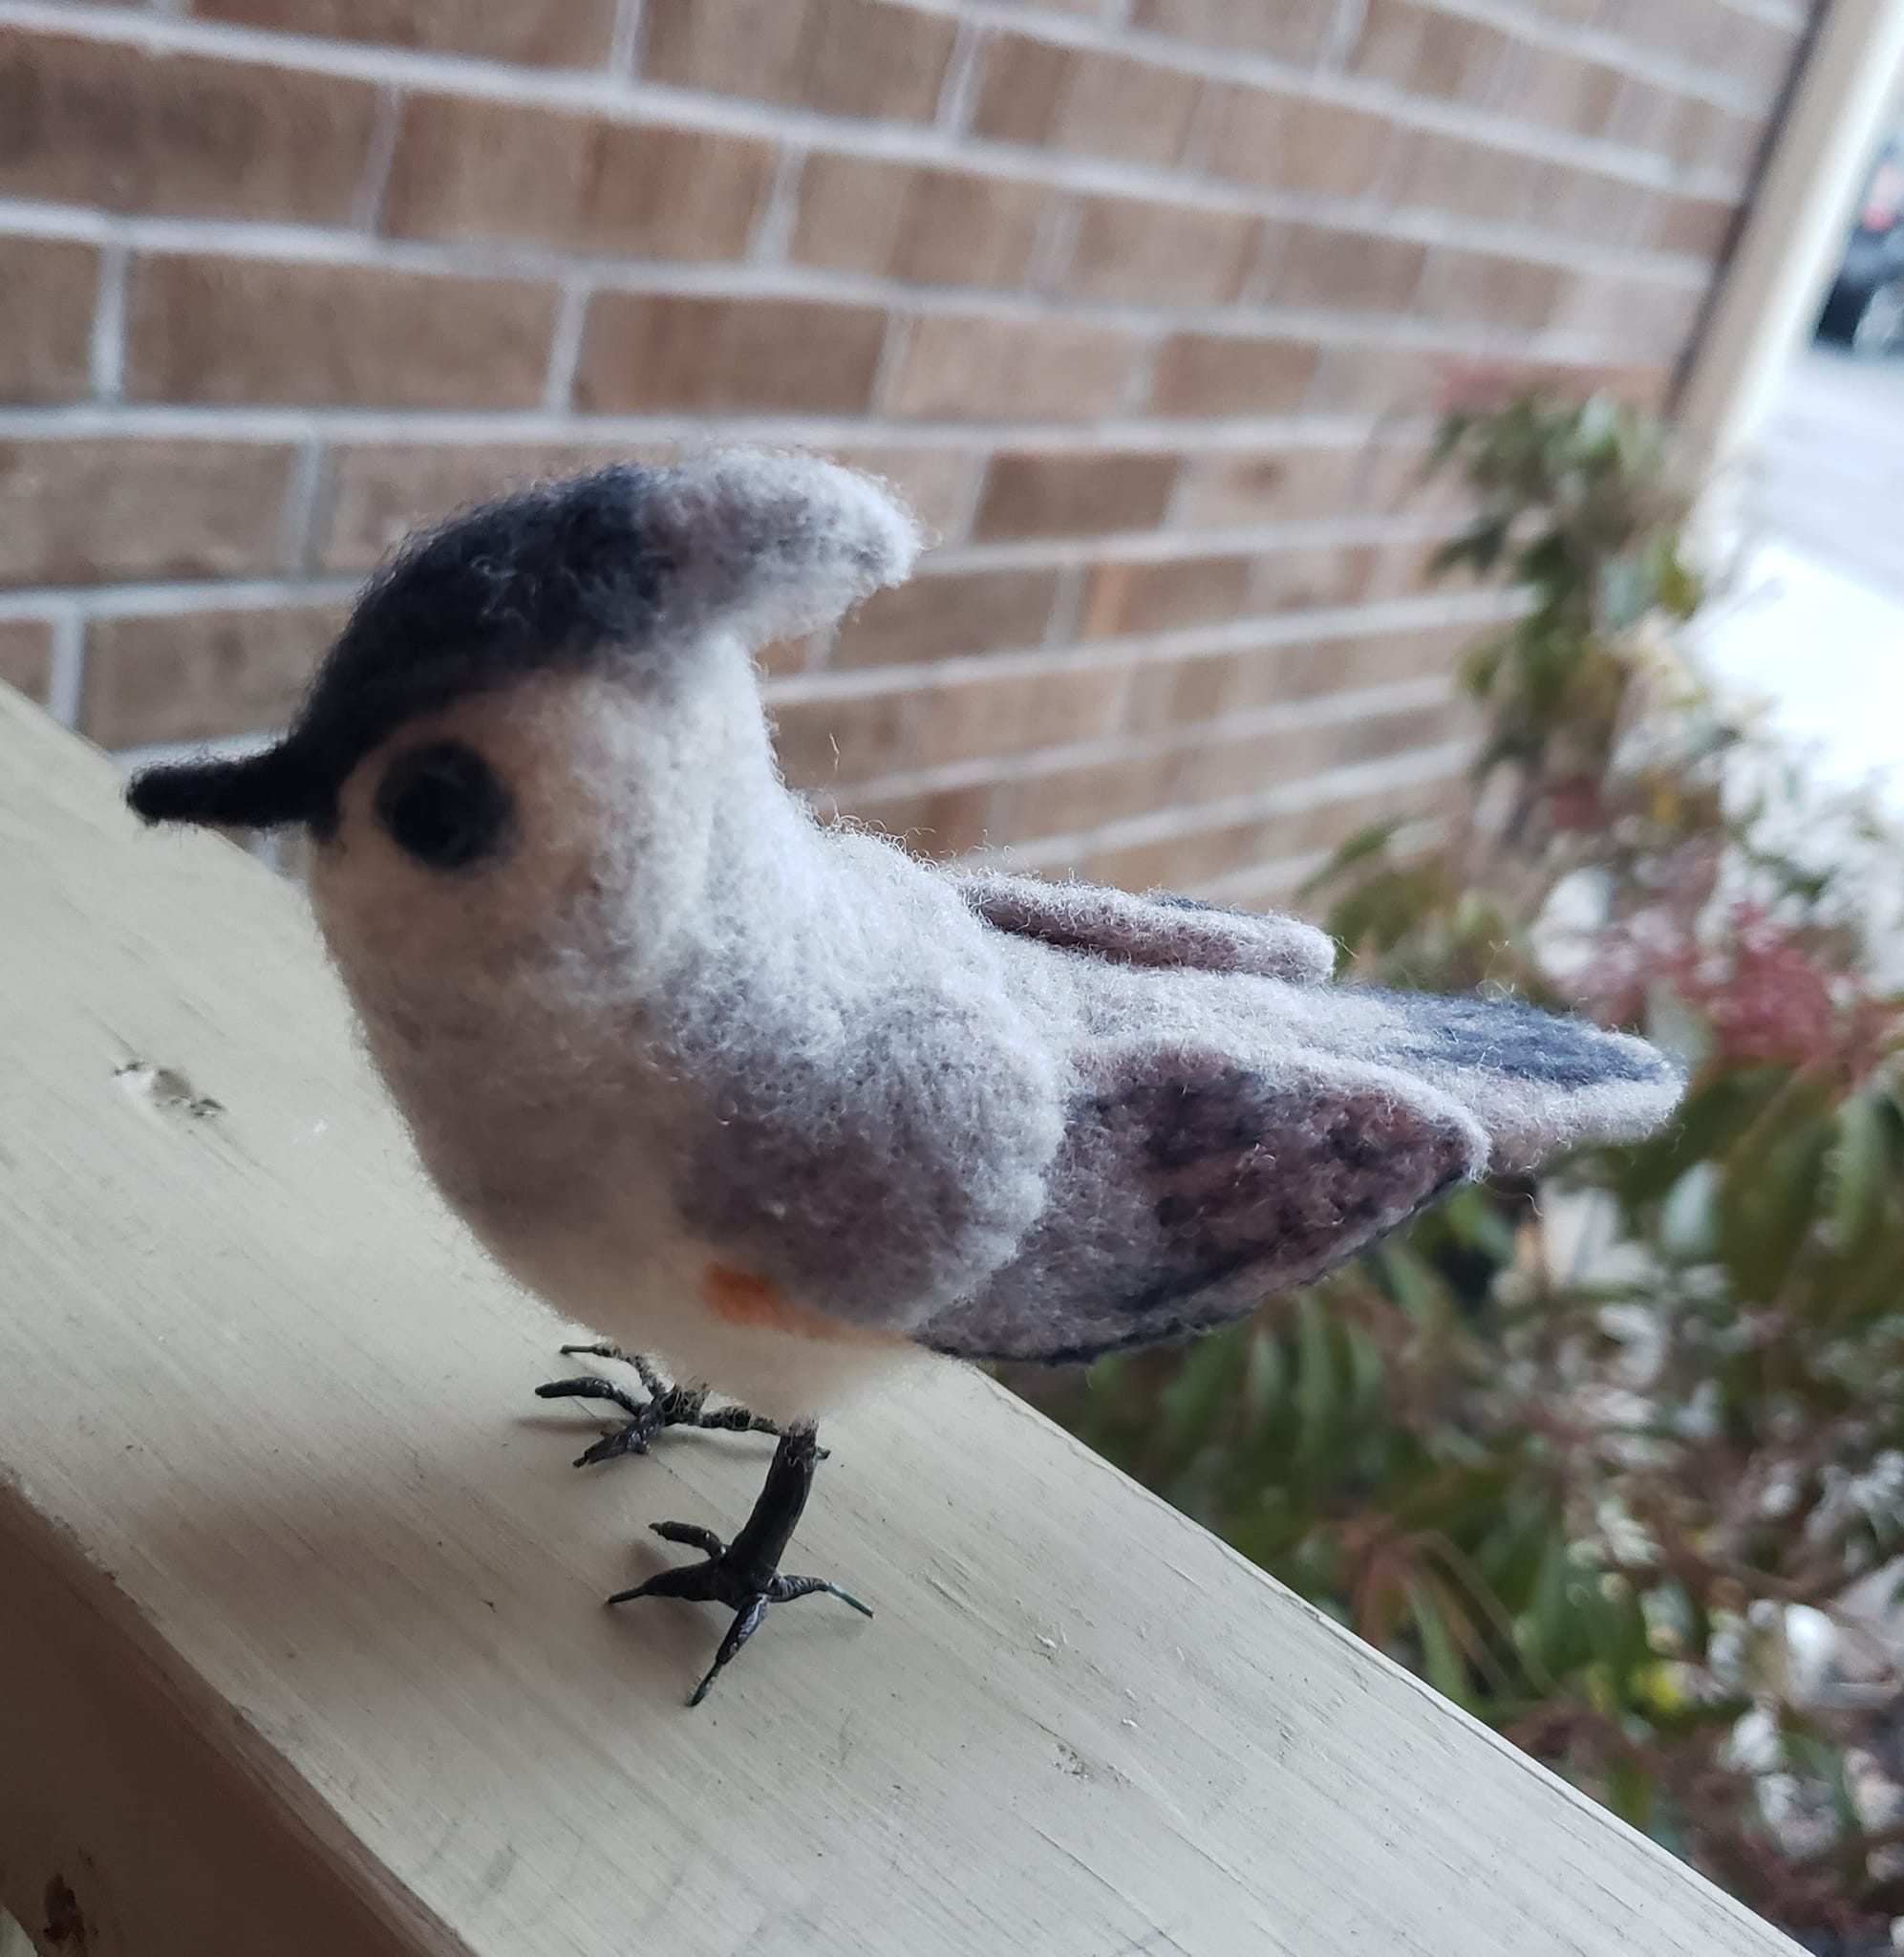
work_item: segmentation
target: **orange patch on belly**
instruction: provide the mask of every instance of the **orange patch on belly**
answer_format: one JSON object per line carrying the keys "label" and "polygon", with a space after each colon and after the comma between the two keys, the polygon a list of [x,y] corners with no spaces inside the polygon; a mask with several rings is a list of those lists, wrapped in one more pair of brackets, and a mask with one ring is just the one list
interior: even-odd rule
{"label": "orange patch on belly", "polygon": [[735,1267],[716,1263],[708,1266],[702,1284],[704,1298],[715,1315],[730,1323],[758,1326],[799,1337],[838,1342],[885,1344],[893,1342],[892,1335],[853,1326],[799,1303],[771,1280]]}

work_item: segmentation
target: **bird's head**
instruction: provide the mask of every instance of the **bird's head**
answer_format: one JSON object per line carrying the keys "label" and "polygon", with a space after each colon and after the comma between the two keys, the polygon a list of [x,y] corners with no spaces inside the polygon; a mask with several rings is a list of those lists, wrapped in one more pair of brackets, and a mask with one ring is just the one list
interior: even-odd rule
{"label": "bird's head", "polygon": [[808,455],[720,453],[657,470],[625,466],[509,495],[411,540],[367,586],[287,734],[260,753],[150,767],[132,781],[128,801],[144,820],[237,828],[303,827],[314,841],[312,884],[334,946],[368,951],[469,958],[494,953],[499,937],[535,935],[556,911],[611,884],[618,900],[636,883],[658,919],[697,844],[681,812],[701,806],[732,749],[761,742],[749,655],[772,640],[826,625],[869,592],[909,575],[920,543],[912,519],[879,483]]}

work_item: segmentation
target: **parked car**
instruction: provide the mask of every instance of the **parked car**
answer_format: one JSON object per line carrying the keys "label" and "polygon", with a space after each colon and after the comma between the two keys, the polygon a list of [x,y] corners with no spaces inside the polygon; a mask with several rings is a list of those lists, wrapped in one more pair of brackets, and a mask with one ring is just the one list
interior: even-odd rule
{"label": "parked car", "polygon": [[1817,331],[1818,338],[1848,346],[1862,355],[1876,356],[1904,349],[1904,140],[1893,139],[1880,151],[1839,270],[1824,305]]}

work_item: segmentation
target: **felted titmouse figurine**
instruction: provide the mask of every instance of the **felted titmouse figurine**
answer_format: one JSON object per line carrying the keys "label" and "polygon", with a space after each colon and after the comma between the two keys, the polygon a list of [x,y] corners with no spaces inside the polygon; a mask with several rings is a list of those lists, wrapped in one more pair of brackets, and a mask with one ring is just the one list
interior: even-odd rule
{"label": "felted titmouse figurine", "polygon": [[[879,484],[808,456],[733,453],[652,470],[623,466],[504,498],[413,541],[369,585],[286,737],[259,754],[145,770],[129,798],[147,820],[308,828],[314,907],[379,1067],[437,1183],[493,1255],[526,1286],[638,1355],[645,1400],[593,1375],[541,1389],[617,1402],[630,1419],[584,1458],[640,1451],[667,1424],[762,1429],[781,1435],[762,1495],[734,1540],[672,1522],[659,1533],[704,1555],[622,1594],[720,1602],[736,1614],[695,1702],[775,1602],[835,1586],[779,1572],[815,1472],[817,1415],[921,1348],[973,1360],[1071,1362],[1204,1330],[1329,1270],[1459,1183],[1584,1139],[1641,1136],[1672,1111],[1680,1076],[1647,1043],[1508,1003],[1334,986],[1332,943],[1302,923],[1081,885],[930,867],[872,834],[819,826],[778,778],[751,654],[908,576],[919,545],[913,523]],[[709,1385],[750,1408],[709,1410]]]}

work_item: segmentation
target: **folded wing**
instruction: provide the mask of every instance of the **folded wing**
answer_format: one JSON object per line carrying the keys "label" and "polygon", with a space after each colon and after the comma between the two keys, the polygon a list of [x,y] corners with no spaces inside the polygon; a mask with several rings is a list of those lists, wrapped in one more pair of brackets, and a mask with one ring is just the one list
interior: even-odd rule
{"label": "folded wing", "polygon": [[1292,917],[1222,909],[1164,892],[1139,895],[1107,887],[980,871],[953,873],[953,880],[971,908],[996,931],[1128,964],[1248,973],[1305,985],[1319,984],[1333,973],[1336,946],[1326,935]]}
{"label": "folded wing", "polygon": [[1246,1313],[1271,1294],[1310,1281],[1401,1223],[1440,1193],[1481,1172],[1487,1160],[1487,1137],[1463,1107],[1425,1084],[1384,1069],[1316,1054],[1260,1070],[1220,1053],[1151,1050],[1102,1056],[1090,1091],[1075,1100],[1043,1215],[1016,1257],[977,1293],[943,1310],[912,1333],[921,1343],[965,1358],[1068,1363],[1181,1336]]}

